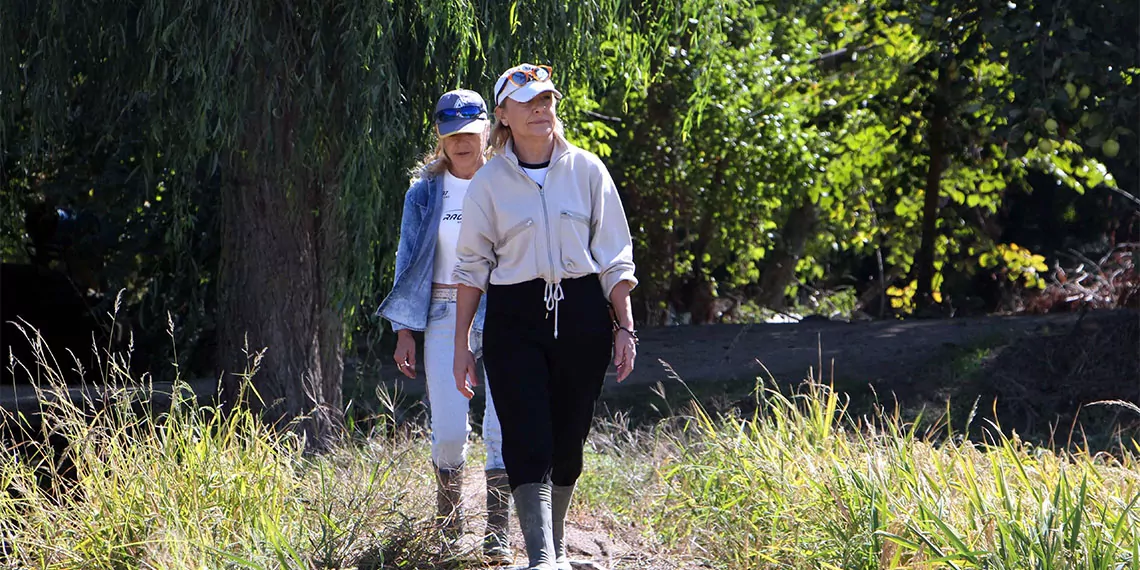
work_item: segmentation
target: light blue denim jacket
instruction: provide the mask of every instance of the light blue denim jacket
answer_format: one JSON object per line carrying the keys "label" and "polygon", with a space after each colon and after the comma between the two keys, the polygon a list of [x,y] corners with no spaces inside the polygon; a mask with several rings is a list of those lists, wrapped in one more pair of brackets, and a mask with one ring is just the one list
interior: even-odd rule
{"label": "light blue denim jacket", "polygon": [[[434,258],[438,238],[443,178],[425,171],[412,185],[406,193],[396,256],[395,278],[392,290],[382,302],[375,314],[391,322],[393,330],[408,329],[422,331],[426,328],[431,301],[431,287],[434,270]],[[473,324],[475,331],[483,331],[486,301],[485,294],[481,299]]]}

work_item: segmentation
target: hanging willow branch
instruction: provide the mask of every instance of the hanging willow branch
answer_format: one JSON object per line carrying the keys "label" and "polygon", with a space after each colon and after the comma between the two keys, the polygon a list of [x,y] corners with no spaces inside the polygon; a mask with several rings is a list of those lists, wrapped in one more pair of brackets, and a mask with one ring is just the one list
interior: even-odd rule
{"label": "hanging willow branch", "polygon": [[441,92],[461,85],[487,91],[500,70],[521,60],[552,63],[564,84],[588,86],[614,74],[595,73],[601,47],[622,54],[631,88],[646,84],[649,56],[674,29],[717,24],[695,18],[717,12],[714,1],[646,2],[627,0],[512,1],[396,0],[325,1],[319,0],[225,2],[216,0],[97,0],[82,2],[13,1],[0,3],[0,156],[25,155],[18,168],[45,167],[66,142],[71,122],[79,116],[99,129],[98,144],[112,144],[121,137],[128,120],[138,144],[138,172],[151,186],[162,176],[169,191],[169,256],[192,256],[190,234],[211,229],[216,221],[203,219],[204,205],[220,199],[202,180],[221,174],[223,178],[238,160],[300,200],[300,186],[311,183],[335,195],[335,211],[322,212],[343,235],[329,302],[341,310],[373,294],[377,255],[388,255],[396,238],[397,210],[407,181],[404,173],[424,148],[429,130],[426,112]]}

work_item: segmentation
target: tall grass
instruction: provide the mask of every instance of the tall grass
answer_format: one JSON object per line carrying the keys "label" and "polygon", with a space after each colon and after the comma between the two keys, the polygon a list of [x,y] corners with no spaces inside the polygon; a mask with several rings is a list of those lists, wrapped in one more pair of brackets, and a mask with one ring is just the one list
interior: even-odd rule
{"label": "tall grass", "polygon": [[[970,441],[945,425],[936,439],[882,409],[865,418],[849,415],[844,395],[811,380],[801,390],[758,389],[754,413],[714,417],[698,404],[648,429],[633,430],[621,416],[599,423],[593,434],[572,517],[643,530],[642,555],[612,564],[615,569],[648,567],[645,552],[671,560],[651,567],[774,568],[933,568],[1140,569],[1140,445],[1114,455],[1040,448],[991,424],[985,441]],[[130,379],[125,362],[109,357],[101,363],[105,385],[116,386],[97,399],[71,396],[49,366],[32,440],[9,439],[0,466],[0,565],[23,568],[466,568],[472,565],[446,557],[427,528],[433,489],[424,438],[381,426],[377,438],[359,435],[320,455],[307,455],[295,432],[269,429],[241,407],[226,413],[196,404],[185,384],[177,382],[167,403],[143,380]],[[32,428],[29,418],[8,417],[9,424]]]}
{"label": "tall grass", "polygon": [[[414,562],[438,557],[429,533],[423,532],[429,505],[425,447],[415,438],[398,436],[350,441],[321,456],[305,456],[304,443],[293,431],[270,429],[242,407],[225,413],[208,406],[197,406],[187,384],[177,381],[168,400],[145,381],[128,378],[126,362],[112,356],[103,361],[103,386],[114,386],[93,397],[93,389],[78,396],[63,385],[56,366],[45,367],[38,418],[8,416],[8,426],[30,433],[10,439],[0,465],[0,482],[8,491],[0,496],[0,566],[18,568],[342,568],[355,565],[381,567],[396,558]],[[41,363],[53,362],[38,345]],[[243,379],[248,386],[252,368]]]}
{"label": "tall grass", "polygon": [[[716,568],[874,568],[1140,569],[1140,470],[1135,447],[1116,457],[1085,452],[1061,453],[1034,446],[991,425],[989,442],[972,442],[952,435],[938,440],[920,436],[897,417],[880,412],[869,418],[849,418],[843,397],[822,384],[810,382],[791,395],[772,388],[759,390],[757,411],[749,417],[712,417],[697,404],[687,419],[665,422],[642,442],[641,456],[630,463],[655,465],[657,479],[627,511],[642,519],[655,538]],[[592,460],[597,478],[629,480],[629,471],[605,469],[615,454],[605,452]],[[593,499],[597,507],[606,508],[605,496]]]}

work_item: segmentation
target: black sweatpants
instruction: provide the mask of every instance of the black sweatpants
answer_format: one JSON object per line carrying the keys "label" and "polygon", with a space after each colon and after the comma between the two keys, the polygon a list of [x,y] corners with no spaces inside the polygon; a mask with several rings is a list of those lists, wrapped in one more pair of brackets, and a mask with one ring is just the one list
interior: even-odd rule
{"label": "black sweatpants", "polygon": [[537,280],[511,285],[491,285],[487,292],[483,353],[486,374],[502,429],[502,454],[512,489],[524,484],[549,482],[559,486],[576,483],[582,469],[584,445],[612,354],[612,328],[608,306],[597,275],[561,281],[564,300],[559,303],[558,338],[554,339],[555,313],[547,312],[544,300],[545,281]]}

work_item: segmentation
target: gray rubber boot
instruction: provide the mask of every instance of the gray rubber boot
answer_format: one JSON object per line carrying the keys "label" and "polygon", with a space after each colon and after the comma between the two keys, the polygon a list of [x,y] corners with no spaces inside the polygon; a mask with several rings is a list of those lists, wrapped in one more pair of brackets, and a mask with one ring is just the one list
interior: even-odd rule
{"label": "gray rubber boot", "polygon": [[493,563],[510,563],[513,559],[513,555],[509,541],[509,519],[511,495],[508,477],[504,469],[491,469],[486,471],[487,490],[486,492],[487,522],[483,545],[483,555]]}
{"label": "gray rubber boot", "polygon": [[520,529],[524,539],[528,558],[527,570],[554,570],[554,553],[552,533],[551,485],[547,483],[531,483],[522,485],[514,489],[513,494]]}
{"label": "gray rubber boot", "polygon": [[555,557],[555,569],[560,570],[573,570],[567,554],[564,534],[565,530],[565,521],[575,486],[565,486],[553,485],[552,490],[552,534]]}
{"label": "gray rubber boot", "polygon": [[437,480],[437,504],[436,525],[449,540],[455,540],[463,535],[463,520],[461,504],[461,493],[463,482],[463,466],[453,469],[435,469]]}

